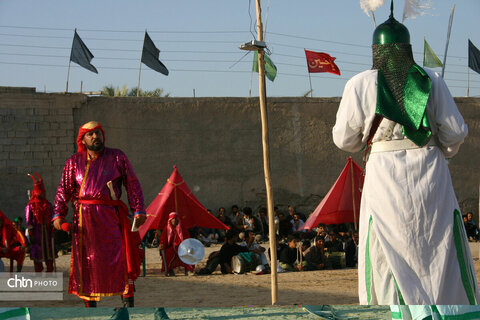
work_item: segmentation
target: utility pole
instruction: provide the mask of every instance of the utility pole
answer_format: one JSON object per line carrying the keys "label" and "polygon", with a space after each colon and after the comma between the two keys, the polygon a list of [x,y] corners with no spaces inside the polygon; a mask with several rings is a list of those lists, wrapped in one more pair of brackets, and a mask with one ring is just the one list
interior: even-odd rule
{"label": "utility pole", "polygon": [[[259,87],[259,94],[262,130],[262,140],[264,164],[264,171],[266,190],[269,227],[270,258],[271,264],[271,287],[272,305],[276,304],[278,300],[277,295],[277,267],[276,236],[274,218],[273,193],[271,183],[270,161],[269,150],[268,123],[268,118],[266,104],[265,66],[264,65],[264,49],[259,47],[258,52]],[[257,32],[258,40],[263,42],[263,29],[261,17],[261,11],[260,0],[256,0],[257,26]]]}

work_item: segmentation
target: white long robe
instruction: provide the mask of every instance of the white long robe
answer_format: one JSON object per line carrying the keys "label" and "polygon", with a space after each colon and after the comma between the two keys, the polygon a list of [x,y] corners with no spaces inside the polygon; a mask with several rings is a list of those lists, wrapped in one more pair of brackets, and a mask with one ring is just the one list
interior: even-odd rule
{"label": "white long robe", "polygon": [[436,306],[424,305],[420,305],[400,306],[396,305],[390,307],[392,315],[392,320],[442,320],[447,319],[452,320],[456,319],[461,320],[476,320],[480,319],[480,306],[476,305],[475,306],[465,305],[440,305]]}
{"label": "white long robe", "polygon": [[[436,73],[427,69],[427,73],[432,80],[432,87],[427,106],[427,113],[436,145],[413,149],[372,153],[367,161],[365,181],[362,194],[360,217],[359,268],[359,294],[360,304],[477,304],[480,300],[473,263],[457,201],[445,157],[449,158],[455,155],[468,132],[467,126],[457,108],[442,78]],[[367,141],[375,114],[377,94],[377,70],[367,70],[355,76],[346,83],[333,132],[333,141],[340,149],[351,152],[360,151]],[[384,138],[386,130],[393,122],[383,119],[372,141],[404,139],[400,124],[394,124],[393,133]]]}

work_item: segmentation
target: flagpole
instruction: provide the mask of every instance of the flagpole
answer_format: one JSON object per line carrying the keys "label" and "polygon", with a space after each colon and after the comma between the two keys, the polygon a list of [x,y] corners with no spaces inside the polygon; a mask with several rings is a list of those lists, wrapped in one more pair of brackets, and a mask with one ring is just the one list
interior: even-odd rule
{"label": "flagpole", "polygon": [[[271,289],[272,305],[277,304],[277,263],[276,240],[276,235],[274,226],[273,193],[271,184],[270,169],[269,143],[268,136],[268,121],[266,105],[266,92],[265,77],[264,54],[263,49],[258,49],[259,93],[262,129],[262,141],[263,147],[264,169],[267,201],[267,205],[269,224],[269,234],[271,265]],[[256,0],[257,28],[258,40],[263,42],[263,34],[261,16],[261,11],[260,0]]]}
{"label": "flagpole", "polygon": [[249,92],[249,99],[251,96],[252,91],[252,87],[253,73],[254,73],[252,69],[251,74],[251,78]]}
{"label": "flagpole", "polygon": [[444,59],[442,69],[442,79],[444,76],[444,74],[446,62],[448,48],[451,30],[452,25],[453,21],[453,17],[455,8],[455,3],[452,8],[449,20],[449,22],[447,34],[447,39],[446,43]]}
{"label": "flagpole", "polygon": [[469,97],[469,93],[470,77],[470,73],[469,71],[470,69],[467,65],[467,73],[468,77],[467,86],[467,97]]}
{"label": "flagpole", "polygon": [[[136,96],[139,97],[140,84],[141,70],[141,66],[142,62],[140,60],[139,72],[138,83],[137,87],[137,91]],[[143,53],[143,50],[142,51]]]}
{"label": "flagpole", "polygon": [[352,198],[353,206],[354,224],[354,231],[358,230],[357,229],[356,205],[355,196],[354,176],[353,164],[353,161],[350,157],[350,165],[352,190]]}
{"label": "flagpole", "polygon": [[[313,92],[311,78],[310,72],[308,72],[310,85],[310,92],[312,99],[313,97]],[[308,70],[308,65],[307,68]]]}
{"label": "flagpole", "polygon": [[[139,97],[140,85],[141,69],[143,53],[144,48],[145,44],[145,39],[144,41],[144,45],[142,47],[142,53],[140,58],[139,73],[138,81],[137,90],[136,96]],[[147,33],[147,30],[145,30],[145,33]]]}
{"label": "flagpole", "polygon": [[66,89],[66,93],[68,93],[68,89],[69,75],[70,71],[71,59],[69,62],[67,74]]}
{"label": "flagpole", "polygon": [[369,12],[373,13],[372,14],[372,17],[374,25],[374,29],[375,28],[377,27],[374,11],[373,10]]}

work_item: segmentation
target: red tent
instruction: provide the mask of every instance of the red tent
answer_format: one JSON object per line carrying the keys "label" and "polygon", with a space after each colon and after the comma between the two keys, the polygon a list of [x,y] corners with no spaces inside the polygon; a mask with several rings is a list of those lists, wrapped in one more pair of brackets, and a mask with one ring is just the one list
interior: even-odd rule
{"label": "red tent", "polygon": [[219,229],[229,229],[222,222],[208,212],[192,193],[181,176],[174,164],[174,170],[167,182],[159,193],[146,210],[147,214],[147,220],[139,229],[140,236],[142,239],[149,229],[164,229],[167,224],[169,213],[176,211],[182,224],[187,229],[195,226]]}
{"label": "red tent", "polygon": [[[330,224],[336,224],[358,222],[361,196],[361,188],[363,184],[363,170],[349,157],[346,165],[330,190],[307,220],[300,230],[305,229],[311,229],[318,226],[319,223]],[[355,201],[355,207],[352,206]]]}

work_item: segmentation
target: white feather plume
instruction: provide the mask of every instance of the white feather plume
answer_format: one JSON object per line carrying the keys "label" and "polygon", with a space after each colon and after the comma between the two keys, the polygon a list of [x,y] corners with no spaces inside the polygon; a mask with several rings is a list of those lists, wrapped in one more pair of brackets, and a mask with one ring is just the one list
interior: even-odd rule
{"label": "white feather plume", "polygon": [[370,12],[373,12],[378,8],[384,5],[385,1],[386,0],[360,0],[360,6],[368,16],[370,16]]}
{"label": "white feather plume", "polygon": [[432,6],[432,1],[430,0],[405,0],[405,3],[403,15],[402,22],[406,19],[409,18],[413,19],[420,15],[420,16],[425,14],[427,10],[431,8]]}

